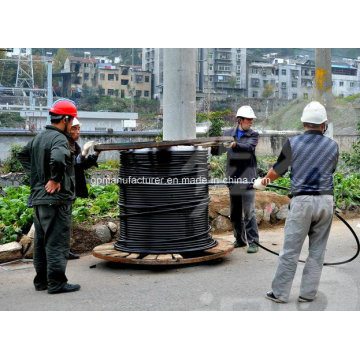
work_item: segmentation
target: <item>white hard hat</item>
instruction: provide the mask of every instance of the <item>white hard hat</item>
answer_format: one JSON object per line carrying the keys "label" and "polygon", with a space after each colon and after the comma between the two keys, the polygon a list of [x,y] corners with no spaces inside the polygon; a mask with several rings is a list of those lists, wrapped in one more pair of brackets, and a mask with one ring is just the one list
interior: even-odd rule
{"label": "white hard hat", "polygon": [[73,119],[72,127],[73,126],[77,126],[77,125],[81,126],[81,124],[76,117]]}
{"label": "white hard hat", "polygon": [[327,115],[325,107],[320,103],[316,101],[312,101],[304,108],[303,113],[301,119],[302,122],[307,123],[317,124],[319,125],[327,121]]}
{"label": "white hard hat", "polygon": [[251,119],[256,119],[255,113],[251,107],[252,106],[245,105],[240,107],[237,112],[236,117],[241,117]]}

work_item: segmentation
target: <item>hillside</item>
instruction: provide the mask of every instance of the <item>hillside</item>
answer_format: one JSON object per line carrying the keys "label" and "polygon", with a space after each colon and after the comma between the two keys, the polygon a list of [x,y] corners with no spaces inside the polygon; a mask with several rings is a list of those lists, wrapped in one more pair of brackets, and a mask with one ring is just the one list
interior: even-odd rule
{"label": "hillside", "polygon": [[[360,120],[360,94],[346,98],[334,100],[334,106],[332,110],[328,112],[328,118],[334,122],[334,134],[357,134],[357,124]],[[265,125],[265,121],[262,121],[262,126],[267,129],[282,130],[298,130],[302,128],[300,121],[303,109],[309,101],[301,100],[294,100],[281,108],[271,115],[269,117],[267,125]]]}

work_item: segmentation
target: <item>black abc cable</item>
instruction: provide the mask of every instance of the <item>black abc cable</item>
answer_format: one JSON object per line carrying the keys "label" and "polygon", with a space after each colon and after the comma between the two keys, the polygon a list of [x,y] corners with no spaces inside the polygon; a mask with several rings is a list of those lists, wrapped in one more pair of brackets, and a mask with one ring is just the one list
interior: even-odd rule
{"label": "black abc cable", "polygon": [[[196,252],[214,247],[217,243],[209,234],[210,229],[208,215],[208,206],[210,199],[208,193],[208,185],[200,183],[190,187],[183,183],[175,187],[171,185],[159,187],[152,183],[128,183],[124,181],[119,181],[120,191],[120,236],[115,245],[116,250],[145,254],[158,253],[177,253]],[[208,176],[208,152],[204,150],[183,150],[179,149],[171,150],[149,150],[145,151],[120,151],[120,165],[119,180],[134,179],[157,179],[162,178],[180,181],[185,178],[196,179]]]}

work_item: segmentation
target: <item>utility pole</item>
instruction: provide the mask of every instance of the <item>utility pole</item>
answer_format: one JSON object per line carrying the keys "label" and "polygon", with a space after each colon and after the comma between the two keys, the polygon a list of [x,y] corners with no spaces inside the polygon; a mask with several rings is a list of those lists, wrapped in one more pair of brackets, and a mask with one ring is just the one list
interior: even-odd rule
{"label": "utility pole", "polygon": [[331,49],[315,49],[315,79],[316,99],[325,106],[327,112],[328,120],[328,125],[327,136],[333,139],[333,124],[331,118],[333,105],[332,82],[331,59]]}
{"label": "utility pole", "polygon": [[168,48],[164,50],[164,95],[163,140],[183,140],[196,138],[196,49],[183,48],[179,49],[173,48]]}
{"label": "utility pole", "polygon": [[[53,102],[52,80],[52,58],[48,58],[47,63],[47,105],[49,109],[50,109]],[[48,112],[47,114],[47,118],[46,125],[51,125],[50,116]]]}

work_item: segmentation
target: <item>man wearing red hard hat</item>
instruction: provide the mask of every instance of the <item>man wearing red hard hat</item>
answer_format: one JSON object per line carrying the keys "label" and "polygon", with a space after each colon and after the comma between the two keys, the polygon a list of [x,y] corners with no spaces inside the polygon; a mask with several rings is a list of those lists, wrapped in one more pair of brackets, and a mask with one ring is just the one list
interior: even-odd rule
{"label": "man wearing red hard hat", "polygon": [[36,272],[34,283],[35,289],[39,291],[47,289],[49,294],[72,292],[80,289],[80,285],[68,284],[65,272],[70,246],[70,239],[72,204],[75,199],[74,157],[70,150],[68,139],[74,118],[78,115],[75,103],[68,99],[58,99],[49,110],[51,125],[47,125],[44,130],[26,145],[19,154],[18,157],[30,179],[31,193],[31,200],[34,210],[35,237],[34,242],[34,265]]}

